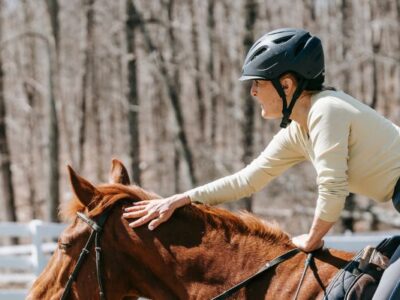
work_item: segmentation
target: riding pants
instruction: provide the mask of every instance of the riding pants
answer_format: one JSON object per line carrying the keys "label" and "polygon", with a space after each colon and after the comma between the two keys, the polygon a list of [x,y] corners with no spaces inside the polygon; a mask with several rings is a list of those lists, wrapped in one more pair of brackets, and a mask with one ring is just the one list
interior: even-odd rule
{"label": "riding pants", "polygon": [[[374,295],[373,300],[400,300],[400,245],[390,259],[389,266],[384,272],[377,289]],[[400,212],[400,178],[396,185],[394,192],[392,201],[394,206],[396,210]]]}

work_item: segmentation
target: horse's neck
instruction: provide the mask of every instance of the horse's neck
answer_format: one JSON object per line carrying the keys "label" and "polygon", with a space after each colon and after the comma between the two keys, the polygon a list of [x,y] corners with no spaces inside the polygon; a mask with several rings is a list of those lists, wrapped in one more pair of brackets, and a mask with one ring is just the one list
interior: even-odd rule
{"label": "horse's neck", "polygon": [[[136,244],[141,250],[136,254],[135,261],[139,265],[134,269],[144,271],[138,274],[141,282],[151,282],[145,289],[147,296],[153,299],[209,299],[239,282],[251,275],[267,262],[289,250],[292,246],[278,237],[273,235],[269,237],[232,227],[220,222],[214,223],[193,217],[189,214],[177,214],[176,216],[152,232],[143,229],[137,232]],[[262,282],[263,287],[268,286],[268,293],[283,293],[281,288],[284,284],[286,293],[292,293],[296,289],[304,264],[305,254],[300,254],[279,266],[276,272],[271,270]],[[322,271],[321,277],[324,287],[328,284],[330,278],[334,276],[338,266],[346,262],[341,260],[333,264],[329,261],[333,258],[328,255],[325,259],[316,261],[318,272]],[[318,281],[313,279],[311,285],[316,296],[323,291]],[[262,290],[260,295],[266,292]],[[278,272],[281,268],[283,272]]]}
{"label": "horse's neck", "polygon": [[170,230],[170,239],[164,239],[160,238],[155,244],[157,248],[157,252],[162,256],[162,260],[172,276],[176,275],[176,283],[185,291],[186,296],[200,293],[210,293],[199,296],[199,298],[210,298],[218,293],[223,288],[227,288],[240,281],[244,278],[251,275],[259,268],[268,261],[283,253],[288,249],[287,245],[278,244],[272,245],[271,241],[258,236],[241,233],[231,228],[215,228],[208,224],[201,224],[201,228],[190,228],[190,226],[174,228],[180,232],[175,231],[171,228],[165,228],[166,232]]}

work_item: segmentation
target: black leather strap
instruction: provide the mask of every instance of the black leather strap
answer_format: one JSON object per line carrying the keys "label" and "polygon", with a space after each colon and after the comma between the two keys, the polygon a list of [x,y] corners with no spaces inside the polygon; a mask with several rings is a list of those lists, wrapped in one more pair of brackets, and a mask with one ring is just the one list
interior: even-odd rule
{"label": "black leather strap", "polygon": [[253,279],[259,276],[264,273],[268,270],[286,260],[292,257],[301,251],[299,250],[301,249],[295,248],[276,258],[269,262],[254,274],[248,278],[229,289],[217,296],[211,299],[214,300],[220,300],[225,299],[233,294],[243,287],[250,283]]}
{"label": "black leather strap", "polygon": [[76,278],[85,259],[89,253],[91,245],[95,240],[96,263],[96,267],[97,277],[99,288],[99,295],[101,300],[105,300],[104,286],[102,280],[101,257],[101,247],[100,242],[103,226],[108,217],[110,213],[110,210],[107,210],[99,217],[97,222],[91,219],[81,212],[77,212],[77,216],[86,223],[93,229],[84,247],[81,252],[74,269],[67,282],[62,295],[61,300],[66,300],[71,292],[72,285]]}

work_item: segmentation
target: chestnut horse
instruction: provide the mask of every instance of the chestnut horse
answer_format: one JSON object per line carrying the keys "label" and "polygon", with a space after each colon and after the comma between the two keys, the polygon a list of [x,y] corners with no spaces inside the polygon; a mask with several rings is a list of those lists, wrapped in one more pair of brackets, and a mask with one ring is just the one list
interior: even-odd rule
{"label": "chestnut horse", "polygon": [[[110,213],[104,225],[100,243],[102,250],[102,274],[105,300],[116,299],[130,300],[142,297],[159,300],[168,299],[210,299],[250,276],[267,262],[295,247],[291,242],[290,237],[275,225],[266,224],[249,214],[236,215],[224,210],[200,204],[193,204],[178,209],[169,221],[152,231],[145,226],[133,229],[128,226],[128,222],[122,217],[123,209],[135,201],[159,198],[160,197],[135,185],[131,185],[125,167],[118,161],[114,159],[109,184],[95,186],[79,176],[69,167],[69,173],[74,197],[62,211],[64,217],[69,217],[72,221],[59,238],[58,246],[47,266],[31,288],[28,299],[60,299],[81,252],[92,230],[88,224],[76,216],[76,212],[81,212],[96,222],[105,210]],[[307,254],[300,252],[257,278],[235,294],[229,299],[293,299],[304,268],[304,264]],[[338,270],[350,260],[353,254],[335,250],[320,250],[315,253],[314,265],[306,272],[298,299],[323,299],[325,289]],[[92,245],[88,254],[71,286],[71,291],[66,299],[99,299],[99,287],[96,271],[96,256]]]}

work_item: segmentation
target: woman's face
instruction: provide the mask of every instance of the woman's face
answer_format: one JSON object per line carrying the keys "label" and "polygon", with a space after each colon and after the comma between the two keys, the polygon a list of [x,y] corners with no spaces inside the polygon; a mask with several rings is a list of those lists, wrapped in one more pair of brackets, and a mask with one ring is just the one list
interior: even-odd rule
{"label": "woman's face", "polygon": [[263,118],[268,119],[276,119],[282,117],[282,109],[283,105],[280,97],[273,85],[271,81],[263,80],[253,80],[252,85],[250,92],[252,96],[256,99],[261,106],[262,110],[261,114]]}

